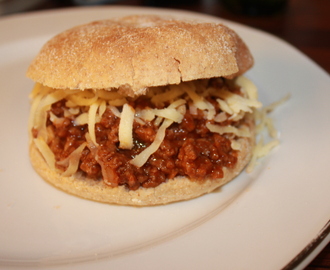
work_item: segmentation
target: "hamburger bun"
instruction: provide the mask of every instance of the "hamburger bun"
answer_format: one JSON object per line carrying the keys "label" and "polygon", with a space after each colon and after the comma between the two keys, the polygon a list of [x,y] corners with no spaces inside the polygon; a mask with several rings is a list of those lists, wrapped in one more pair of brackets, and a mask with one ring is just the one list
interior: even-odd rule
{"label": "hamburger bun", "polygon": [[[144,15],[108,20],[98,21],[72,28],[56,36],[46,43],[28,68],[27,76],[37,83],[38,87],[75,93],[86,92],[92,89],[93,93],[104,92],[117,93],[124,97],[136,99],[148,94],[150,89],[175,85],[214,78],[236,79],[253,66],[253,58],[247,46],[234,31],[221,24],[186,21],[164,17]],[[112,186],[103,179],[95,180],[78,171],[70,175],[66,175],[50,162],[45,153],[49,153],[49,148],[43,151],[37,141],[39,137],[49,144],[51,135],[43,135],[42,126],[46,126],[46,121],[38,126],[40,110],[32,104],[29,127],[31,136],[30,145],[30,157],[32,165],[41,177],[56,187],[73,195],[100,202],[124,205],[145,206],[156,205],[191,199],[213,191],[236,177],[250,161],[255,141],[254,137],[255,129],[254,120],[250,112],[236,122],[236,129],[245,129],[249,135],[228,135],[232,143],[239,144],[239,150],[234,150],[237,161],[233,168],[223,167],[224,176],[216,179],[206,177],[201,181],[183,175],[179,175],[165,181],[154,187],[130,189],[125,185]],[[97,144],[95,140],[95,145],[88,144],[92,153]],[[38,99],[32,94],[32,101]],[[43,113],[49,117],[49,112]]]}
{"label": "hamburger bun", "polygon": [[212,23],[202,23],[183,21],[155,16],[131,16],[113,20],[97,21],[70,29],[56,36],[46,43],[29,67],[26,75],[34,81],[49,87],[60,89],[104,89],[109,90],[116,89],[126,95],[134,96],[144,94],[148,87],[172,84],[205,78],[220,77],[233,78],[243,73],[253,66],[253,59],[247,47],[236,33],[224,25]]}

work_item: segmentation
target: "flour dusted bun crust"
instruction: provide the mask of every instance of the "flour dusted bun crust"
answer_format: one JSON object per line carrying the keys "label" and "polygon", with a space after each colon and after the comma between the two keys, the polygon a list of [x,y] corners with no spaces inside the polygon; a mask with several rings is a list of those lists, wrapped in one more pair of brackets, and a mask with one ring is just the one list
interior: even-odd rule
{"label": "flour dusted bun crust", "polygon": [[207,23],[195,23],[168,19],[156,16],[131,16],[115,20],[106,20],[94,22],[70,29],[56,36],[45,45],[28,69],[27,76],[33,80],[42,84],[53,88],[86,89],[111,89],[116,88],[128,95],[139,95],[144,94],[147,87],[171,84],[178,84],[182,81],[189,81],[202,78],[221,77],[233,77],[242,74],[252,66],[253,59],[248,49],[236,33],[221,24]]}
{"label": "flour dusted bun crust", "polygon": [[[260,105],[256,98],[256,91],[248,80],[240,76],[253,65],[253,59],[247,47],[236,33],[222,24],[193,22],[148,15],[142,15],[94,22],[67,30],[48,41],[28,68],[27,76],[37,83],[30,97],[32,102],[29,126],[30,139],[30,157],[33,166],[40,176],[59,189],[84,198],[101,202],[125,205],[145,206],[162,204],[191,199],[212,191],[236,177],[249,162],[254,144],[254,122],[251,112]],[[185,145],[183,141],[208,142],[208,153],[201,157],[196,149],[190,150],[195,143]],[[169,136],[179,130],[184,131],[186,137],[181,141]],[[219,150],[227,160],[219,162],[213,155],[220,156]],[[208,139],[207,135],[213,138],[221,137],[223,142],[221,147],[216,139]],[[173,151],[164,157],[167,144]],[[141,101],[147,101],[148,105],[140,105]],[[209,167],[210,159],[215,167]],[[115,153],[104,153],[110,149]],[[198,162],[205,162],[198,168]],[[155,178],[165,178],[160,182]],[[218,145],[216,151],[212,144]],[[178,152],[174,158],[173,150]],[[114,166],[113,160],[119,160]],[[146,130],[141,136],[141,130]]]}

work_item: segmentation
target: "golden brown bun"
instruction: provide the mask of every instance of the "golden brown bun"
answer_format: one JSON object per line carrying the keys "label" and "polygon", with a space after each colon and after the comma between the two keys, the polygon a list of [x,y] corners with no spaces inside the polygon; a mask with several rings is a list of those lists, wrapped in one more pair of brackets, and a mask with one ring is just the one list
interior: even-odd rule
{"label": "golden brown bun", "polygon": [[253,65],[253,59],[246,45],[234,31],[220,24],[210,23],[202,23],[183,21],[150,15],[132,16],[119,19],[98,21],[70,29],[56,36],[45,45],[30,66],[26,75],[33,80],[49,87],[63,89],[109,89],[118,88],[123,93],[131,96],[145,94],[146,87],[173,84],[202,78],[223,77],[232,78],[243,73]]}
{"label": "golden brown bun", "polygon": [[[33,143],[30,146],[30,158],[33,166],[40,176],[56,187],[66,192],[83,198],[106,203],[136,206],[146,206],[157,205],[192,199],[211,192],[217,188],[225,184],[237,176],[243,169],[249,161],[251,157],[254,144],[254,135],[250,138],[242,138],[238,140],[242,145],[242,151],[240,151],[236,167],[232,170],[224,169],[225,174],[223,178],[214,180],[208,180],[202,183],[196,181],[192,181],[184,177],[179,177],[171,179],[155,188],[140,188],[135,191],[131,191],[122,186],[114,188],[105,185],[103,181],[97,181],[86,178],[79,177],[77,174],[69,177],[65,177],[49,168],[42,156]],[[251,120],[249,127],[253,134],[254,129],[254,125]]]}

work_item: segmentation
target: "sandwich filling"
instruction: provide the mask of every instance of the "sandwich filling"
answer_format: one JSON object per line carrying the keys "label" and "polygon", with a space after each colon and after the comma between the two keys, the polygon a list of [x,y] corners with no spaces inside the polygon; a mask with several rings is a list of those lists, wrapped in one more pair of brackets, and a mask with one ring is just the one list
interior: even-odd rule
{"label": "sandwich filling", "polygon": [[54,89],[37,83],[31,94],[32,104],[29,124],[30,136],[50,168],[65,176],[77,175],[101,181],[112,187],[123,185],[132,190],[156,187],[167,180],[178,176],[187,177],[193,181],[223,178],[223,168],[234,168],[237,161],[237,154],[240,149],[239,138],[254,136],[250,131],[246,119],[252,116],[254,108],[260,108],[261,104],[257,99],[257,88],[246,78],[242,76],[232,80],[221,78],[204,79],[165,86],[148,88],[146,95],[135,97],[126,97],[114,91],[88,89],[86,90]]}

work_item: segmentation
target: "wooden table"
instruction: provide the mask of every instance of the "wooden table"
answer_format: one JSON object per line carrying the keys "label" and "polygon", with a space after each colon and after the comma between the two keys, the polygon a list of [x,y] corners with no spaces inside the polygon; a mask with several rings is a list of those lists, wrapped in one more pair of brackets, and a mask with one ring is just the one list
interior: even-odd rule
{"label": "wooden table", "polygon": [[[330,21],[329,17],[330,9],[330,0],[290,0],[284,10],[270,16],[246,16],[234,14],[226,9],[220,2],[220,0],[118,0],[116,4],[124,5],[147,6],[153,6],[189,10],[204,13],[220,17],[247,25],[273,34],[287,41],[300,50],[312,59],[325,70],[330,74]],[[309,264],[305,270],[321,270],[330,269],[330,244],[328,244],[322,252]],[[49,0],[34,9],[40,10],[44,9],[68,7],[73,5],[70,0]]]}

